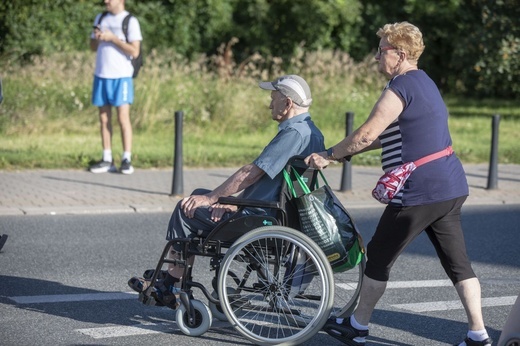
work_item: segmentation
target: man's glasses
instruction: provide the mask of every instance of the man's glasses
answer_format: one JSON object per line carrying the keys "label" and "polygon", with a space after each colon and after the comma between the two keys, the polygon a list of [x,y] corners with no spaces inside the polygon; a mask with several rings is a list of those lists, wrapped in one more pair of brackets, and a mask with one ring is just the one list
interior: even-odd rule
{"label": "man's glasses", "polygon": [[384,51],[393,50],[397,50],[397,48],[390,46],[386,46],[388,47],[378,47],[377,50],[377,55],[382,55],[380,54]]}

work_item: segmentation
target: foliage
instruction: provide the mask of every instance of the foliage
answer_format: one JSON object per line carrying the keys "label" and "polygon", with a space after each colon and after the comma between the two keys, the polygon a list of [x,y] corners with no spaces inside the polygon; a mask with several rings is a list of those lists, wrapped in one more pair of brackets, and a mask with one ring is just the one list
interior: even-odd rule
{"label": "foliage", "polygon": [[[189,60],[200,59],[201,54],[205,54],[208,67],[219,71],[220,77],[234,70],[239,74],[252,61],[256,64],[259,56],[272,58],[263,60],[265,70],[273,76],[279,67],[290,68],[293,57],[325,50],[345,52],[357,62],[373,57],[378,41],[375,33],[383,24],[400,21],[408,21],[416,25],[423,31],[426,49],[419,63],[436,82],[443,91],[467,95],[506,98],[516,97],[520,90],[520,0],[397,0],[390,2],[375,0],[155,0],[144,1],[127,0],[127,9],[139,19],[144,38],[143,49],[148,52],[155,51],[159,54],[175,51],[164,64],[173,64],[180,56]],[[80,0],[19,0],[0,2],[0,66],[4,69],[7,64],[32,62],[32,56],[49,56],[56,52],[73,52],[88,50],[88,39],[95,15],[103,10],[102,1]]]}
{"label": "foliage", "polygon": [[256,52],[275,55],[286,59],[292,56],[301,47],[311,51],[322,49],[339,49],[348,52],[358,36],[360,6],[357,1],[349,0],[322,1],[318,0],[278,0],[274,1],[260,0],[237,0],[236,8],[241,10],[235,12],[234,17],[235,26],[232,34],[240,40],[236,46],[240,54],[239,59],[243,59]]}
{"label": "foliage", "polygon": [[[183,140],[184,162],[188,167],[215,166],[238,166],[253,159],[277,131],[276,123],[271,120],[269,108],[270,93],[258,88],[257,81],[267,76],[266,61],[277,63],[276,59],[259,55],[245,66],[236,66],[222,77],[219,70],[207,70],[208,61],[204,55],[190,61],[170,50],[160,54],[152,50],[148,56],[146,67],[135,81],[136,98],[130,112],[134,131],[133,158],[137,167],[172,167],[174,132],[174,112],[180,110],[184,113]],[[92,76],[95,54],[88,52],[75,53],[57,53],[47,57],[34,57],[23,67],[12,65],[3,70],[4,101],[0,107],[0,169],[47,168],[84,168],[92,160],[98,160],[101,150],[97,109],[90,104]],[[313,91],[314,100],[311,112],[314,121],[324,132],[327,146],[338,143],[345,135],[345,112],[354,112],[354,127],[358,127],[367,117],[385,82],[377,72],[371,58],[357,63],[347,54],[339,51],[321,50],[313,53],[297,53],[291,60],[291,67],[285,70],[278,61],[275,72],[281,74],[297,71],[306,77]],[[499,157],[500,163],[520,163],[516,134],[520,131],[520,104],[518,100],[502,101],[483,99],[471,100],[450,97],[446,99],[451,116],[450,125],[457,154],[466,162],[486,162],[489,158],[490,117],[494,113],[501,114]],[[380,159],[378,151],[361,154],[355,158],[355,165],[378,165]],[[116,117],[113,116],[114,135],[113,148],[117,160],[122,149]]]}
{"label": "foliage", "polygon": [[[20,0],[18,1],[4,1],[0,3],[0,48],[4,59],[26,62],[34,55],[49,55],[57,51],[71,51],[84,49],[87,45],[87,38],[92,26],[93,19],[98,7],[94,2],[87,0],[56,0],[50,1],[28,0]],[[93,18],[86,21],[85,18]]]}
{"label": "foliage", "polygon": [[479,96],[506,98],[516,97],[520,90],[520,2],[516,0],[444,0],[434,1],[412,0],[398,0],[390,2],[382,2],[378,0],[364,0],[362,9],[363,23],[360,40],[352,56],[359,59],[369,46],[372,52],[379,42],[374,32],[384,24],[402,21],[408,21],[418,26],[422,30],[426,47],[425,51],[419,62],[420,67],[424,68],[443,90],[472,97]]}
{"label": "foliage", "polygon": [[466,20],[465,33],[454,47],[454,51],[452,59],[455,70],[461,72],[456,74],[457,78],[453,78],[455,87],[461,91],[474,96],[478,96],[514,98],[520,94],[520,2],[516,0],[500,0],[496,1],[476,0],[468,0],[466,6],[466,13],[473,13],[476,19],[472,22]]}

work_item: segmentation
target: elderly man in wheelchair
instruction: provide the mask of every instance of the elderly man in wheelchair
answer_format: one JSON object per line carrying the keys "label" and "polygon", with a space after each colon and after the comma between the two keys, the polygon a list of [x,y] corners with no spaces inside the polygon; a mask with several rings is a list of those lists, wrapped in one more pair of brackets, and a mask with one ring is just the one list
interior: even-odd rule
{"label": "elderly man in wheelchair", "polygon": [[[327,258],[314,242],[297,230],[299,222],[285,187],[284,171],[298,170],[310,184],[316,177],[315,172],[303,163],[303,158],[311,153],[325,150],[323,135],[312,121],[308,111],[312,100],[309,86],[304,79],[296,75],[285,75],[272,82],[260,82],[260,88],[271,91],[270,108],[273,120],[278,122],[279,131],[253,163],[245,165],[213,191],[198,189],[178,203],[170,219],[167,234],[168,242],[155,269],[147,270],[142,277],[132,277],[127,284],[140,294],[140,299],[144,304],[166,306],[176,310],[176,322],[186,335],[201,335],[210,327],[212,317],[232,322],[237,330],[253,342],[262,344],[301,343],[321,329],[331,311],[334,298],[334,279]],[[215,274],[212,293],[203,285],[193,280],[192,269],[196,255],[210,257],[210,265]],[[358,268],[342,280],[343,289],[348,297],[337,303],[352,309],[359,289],[362,268]],[[209,300],[209,308],[193,297],[192,287],[199,288]],[[344,309],[336,311],[337,315],[349,312]],[[167,264],[167,270],[161,269]]]}

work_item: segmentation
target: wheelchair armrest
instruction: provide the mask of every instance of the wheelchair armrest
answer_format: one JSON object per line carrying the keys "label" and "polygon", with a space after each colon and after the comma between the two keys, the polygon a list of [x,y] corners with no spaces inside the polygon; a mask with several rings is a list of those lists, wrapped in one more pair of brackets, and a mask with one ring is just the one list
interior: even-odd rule
{"label": "wheelchair armrest", "polygon": [[265,208],[276,209],[280,209],[280,203],[277,201],[269,201],[259,200],[245,199],[233,197],[219,197],[218,202],[222,204],[227,204],[239,206],[250,207]]}

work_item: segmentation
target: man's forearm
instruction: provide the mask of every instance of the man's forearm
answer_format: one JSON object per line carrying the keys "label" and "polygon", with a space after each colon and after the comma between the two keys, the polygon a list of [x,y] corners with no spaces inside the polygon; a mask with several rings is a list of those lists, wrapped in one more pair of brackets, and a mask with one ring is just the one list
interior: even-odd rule
{"label": "man's forearm", "polygon": [[242,191],[256,182],[265,174],[265,172],[252,163],[241,168],[226,180],[225,182],[208,194],[208,195],[212,200],[214,204],[217,201],[219,197],[230,196]]}

